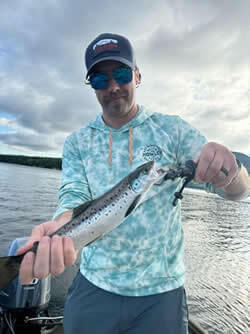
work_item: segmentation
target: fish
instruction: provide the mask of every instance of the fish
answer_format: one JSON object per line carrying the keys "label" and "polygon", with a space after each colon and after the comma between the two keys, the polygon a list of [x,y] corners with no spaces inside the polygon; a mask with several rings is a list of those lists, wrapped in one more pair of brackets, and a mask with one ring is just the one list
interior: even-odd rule
{"label": "fish", "polygon": [[[76,252],[81,249],[102,238],[105,234],[110,232],[121,224],[125,219],[129,215],[140,205],[153,184],[162,178],[162,169],[156,169],[154,161],[148,161],[138,167],[109,190],[99,197],[95,199],[88,201],[73,209],[72,217],[70,221],[65,224],[50,235],[51,239],[55,234],[65,238],[67,236],[72,238]],[[0,291],[7,287],[10,282],[18,276],[20,266],[24,256],[27,252],[32,251],[36,253],[39,242],[35,242],[32,247],[25,253],[20,255],[0,257]]]}

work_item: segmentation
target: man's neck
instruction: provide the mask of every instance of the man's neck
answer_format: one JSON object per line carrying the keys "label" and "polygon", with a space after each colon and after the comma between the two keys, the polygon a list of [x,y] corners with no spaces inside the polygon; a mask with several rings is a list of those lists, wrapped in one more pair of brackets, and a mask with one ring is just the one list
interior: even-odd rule
{"label": "man's neck", "polygon": [[102,116],[103,120],[105,123],[107,125],[113,128],[118,130],[119,129],[126,124],[132,120],[136,115],[139,109],[138,105],[135,105],[128,114],[125,115],[121,117],[113,117],[109,115],[109,116],[103,113]]}

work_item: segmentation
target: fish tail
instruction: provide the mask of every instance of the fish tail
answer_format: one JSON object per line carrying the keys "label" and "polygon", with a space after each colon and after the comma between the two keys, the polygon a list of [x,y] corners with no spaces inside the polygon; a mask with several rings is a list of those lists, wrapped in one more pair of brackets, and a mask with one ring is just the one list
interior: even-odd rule
{"label": "fish tail", "polygon": [[0,257],[0,291],[8,286],[8,285],[11,281],[17,277],[22,260],[25,254],[24,254],[16,256],[12,256]]}

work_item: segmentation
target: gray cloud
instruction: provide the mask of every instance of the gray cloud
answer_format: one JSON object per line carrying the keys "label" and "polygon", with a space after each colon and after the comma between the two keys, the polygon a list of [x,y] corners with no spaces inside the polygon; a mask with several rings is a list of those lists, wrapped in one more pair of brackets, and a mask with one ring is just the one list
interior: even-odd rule
{"label": "gray cloud", "polygon": [[33,150],[34,152],[39,151],[39,152],[46,151],[53,151],[58,148],[55,145],[51,144],[51,140],[46,136],[37,135],[31,134],[33,135],[27,135],[19,133],[18,133],[14,136],[10,133],[6,133],[4,134],[0,134],[0,141],[2,141],[6,144],[14,147],[15,148],[19,147],[23,148],[23,147],[29,150]]}
{"label": "gray cloud", "polygon": [[[230,0],[204,2],[195,0],[163,1],[154,2],[147,0],[141,2],[129,1],[119,1],[116,6],[109,0],[103,5],[92,2],[76,1],[72,3],[64,0],[45,1],[34,4],[31,0],[16,1],[0,2],[0,110],[14,117],[14,132],[0,134],[0,142],[5,145],[44,152],[56,151],[60,154],[65,136],[73,130],[82,126],[95,117],[100,110],[94,94],[89,87],[83,86],[84,72],[84,50],[90,40],[100,33],[106,31],[112,31],[124,34],[131,39],[136,49],[138,62],[143,76],[143,82],[138,91],[138,102],[152,107],[156,111],[174,113],[179,115],[191,122],[208,136],[226,144],[250,152],[250,147],[243,139],[249,132],[249,79],[246,74],[249,63],[249,46],[250,34],[248,14],[250,9],[249,2],[242,0],[237,2]],[[234,132],[228,130],[234,125]]]}

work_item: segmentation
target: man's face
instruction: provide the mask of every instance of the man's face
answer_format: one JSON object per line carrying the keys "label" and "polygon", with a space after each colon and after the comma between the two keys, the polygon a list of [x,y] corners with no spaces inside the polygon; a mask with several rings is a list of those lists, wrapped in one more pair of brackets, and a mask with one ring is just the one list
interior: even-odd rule
{"label": "man's face", "polygon": [[133,72],[132,79],[129,83],[121,85],[116,82],[112,75],[112,71],[122,66],[126,66],[121,63],[116,61],[103,61],[95,66],[94,72],[106,73],[109,77],[108,85],[107,88],[95,90],[96,95],[98,100],[102,107],[104,116],[113,117],[121,117],[126,115],[132,110],[136,107],[135,97],[136,87],[136,83],[139,82],[139,70],[137,69]]}

